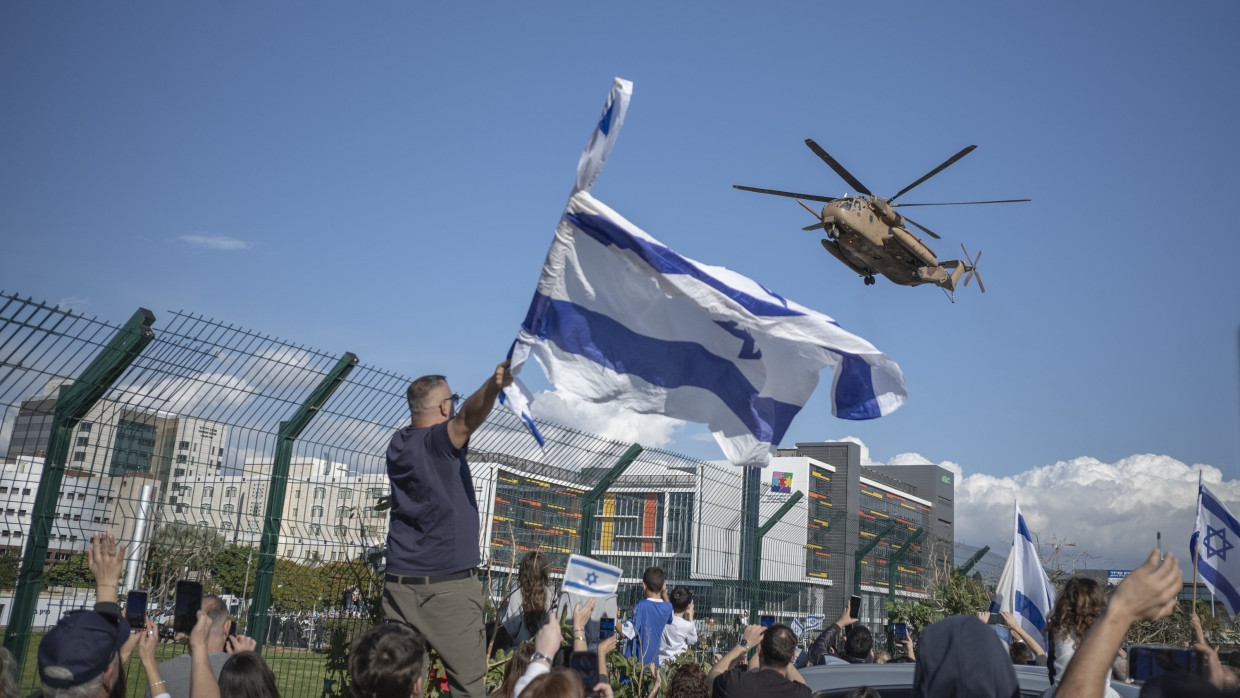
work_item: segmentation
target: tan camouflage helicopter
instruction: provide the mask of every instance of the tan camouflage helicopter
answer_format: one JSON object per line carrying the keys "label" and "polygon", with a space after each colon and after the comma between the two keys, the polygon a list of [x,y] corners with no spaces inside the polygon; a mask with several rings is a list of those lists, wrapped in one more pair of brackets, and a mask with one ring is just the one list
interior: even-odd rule
{"label": "tan camouflage helicopter", "polygon": [[[961,245],[966,260],[947,260],[939,262],[934,252],[919,238],[908,231],[903,224],[909,223],[935,239],[941,237],[922,225],[894,211],[897,207],[960,205],[1027,202],[1031,199],[1021,199],[940,203],[892,203],[898,198],[943,170],[974,150],[974,144],[966,147],[926,174],[888,199],[874,195],[812,139],[806,139],[805,144],[855,190],[864,196],[830,197],[735,185],[737,189],[794,198],[820,221],[802,230],[825,230],[826,237],[820,242],[831,255],[863,277],[866,285],[875,284],[875,274],[881,274],[898,285],[915,286],[928,283],[936,285],[953,295],[962,276],[966,287],[972,278],[977,277],[979,289],[985,292],[977,267],[981,252],[973,259]],[[826,203],[817,213],[800,199]]]}

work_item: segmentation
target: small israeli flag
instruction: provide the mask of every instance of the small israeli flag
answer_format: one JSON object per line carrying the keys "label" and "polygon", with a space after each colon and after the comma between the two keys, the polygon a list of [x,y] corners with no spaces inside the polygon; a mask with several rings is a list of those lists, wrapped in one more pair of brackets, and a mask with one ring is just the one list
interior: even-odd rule
{"label": "small israeli flag", "polygon": [[1199,488],[1198,509],[1195,529],[1190,541],[1192,553],[1196,561],[1197,572],[1210,590],[1224,602],[1230,615],[1235,616],[1240,609],[1240,593],[1236,590],[1240,581],[1240,536],[1240,523],[1223,504],[1221,500],[1202,484]]}
{"label": "small israeli flag", "polygon": [[790,624],[790,628],[794,633],[798,639],[801,638],[804,632],[805,628],[799,620],[794,618]]}
{"label": "small israeli flag", "polygon": [[601,117],[587,144],[579,160],[575,190],[587,190],[592,188],[616,141],[624,119],[632,93],[633,83],[618,77],[614,81]]}
{"label": "small israeli flag", "polygon": [[564,574],[563,591],[584,596],[602,597],[615,594],[622,574],[622,569],[581,555],[574,554],[569,556]]}
{"label": "small israeli flag", "polygon": [[807,615],[806,619],[805,628],[807,630],[815,630],[821,627],[825,620],[825,615],[815,614]]}

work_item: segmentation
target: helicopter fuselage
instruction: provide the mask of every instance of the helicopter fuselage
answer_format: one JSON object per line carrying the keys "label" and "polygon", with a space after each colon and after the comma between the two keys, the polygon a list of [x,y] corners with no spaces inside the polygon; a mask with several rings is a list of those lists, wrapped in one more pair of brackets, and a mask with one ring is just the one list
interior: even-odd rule
{"label": "helicopter fuselage", "polygon": [[931,283],[953,291],[965,265],[955,259],[939,263],[934,252],[919,238],[903,227],[903,218],[881,197],[855,197],[839,198],[824,205],[819,216],[827,237],[821,241],[826,250],[861,276],[869,278],[879,273],[898,285],[914,286]]}

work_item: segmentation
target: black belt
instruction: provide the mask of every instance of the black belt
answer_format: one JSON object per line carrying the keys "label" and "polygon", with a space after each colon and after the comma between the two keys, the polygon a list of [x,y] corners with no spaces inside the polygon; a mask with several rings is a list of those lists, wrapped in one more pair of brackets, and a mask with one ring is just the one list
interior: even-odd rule
{"label": "black belt", "polygon": [[462,571],[443,575],[427,576],[405,576],[385,573],[384,578],[386,582],[421,585],[460,580],[473,577],[476,574],[474,568]]}

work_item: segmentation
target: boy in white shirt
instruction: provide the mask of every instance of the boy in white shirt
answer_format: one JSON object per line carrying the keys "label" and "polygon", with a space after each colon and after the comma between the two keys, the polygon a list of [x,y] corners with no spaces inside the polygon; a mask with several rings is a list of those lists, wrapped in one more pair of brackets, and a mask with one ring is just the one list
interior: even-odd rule
{"label": "boy in white shirt", "polygon": [[692,593],[686,587],[678,587],[669,594],[673,609],[673,616],[662,632],[659,656],[659,665],[664,664],[684,652],[689,646],[698,643],[698,635],[693,618],[694,606]]}

